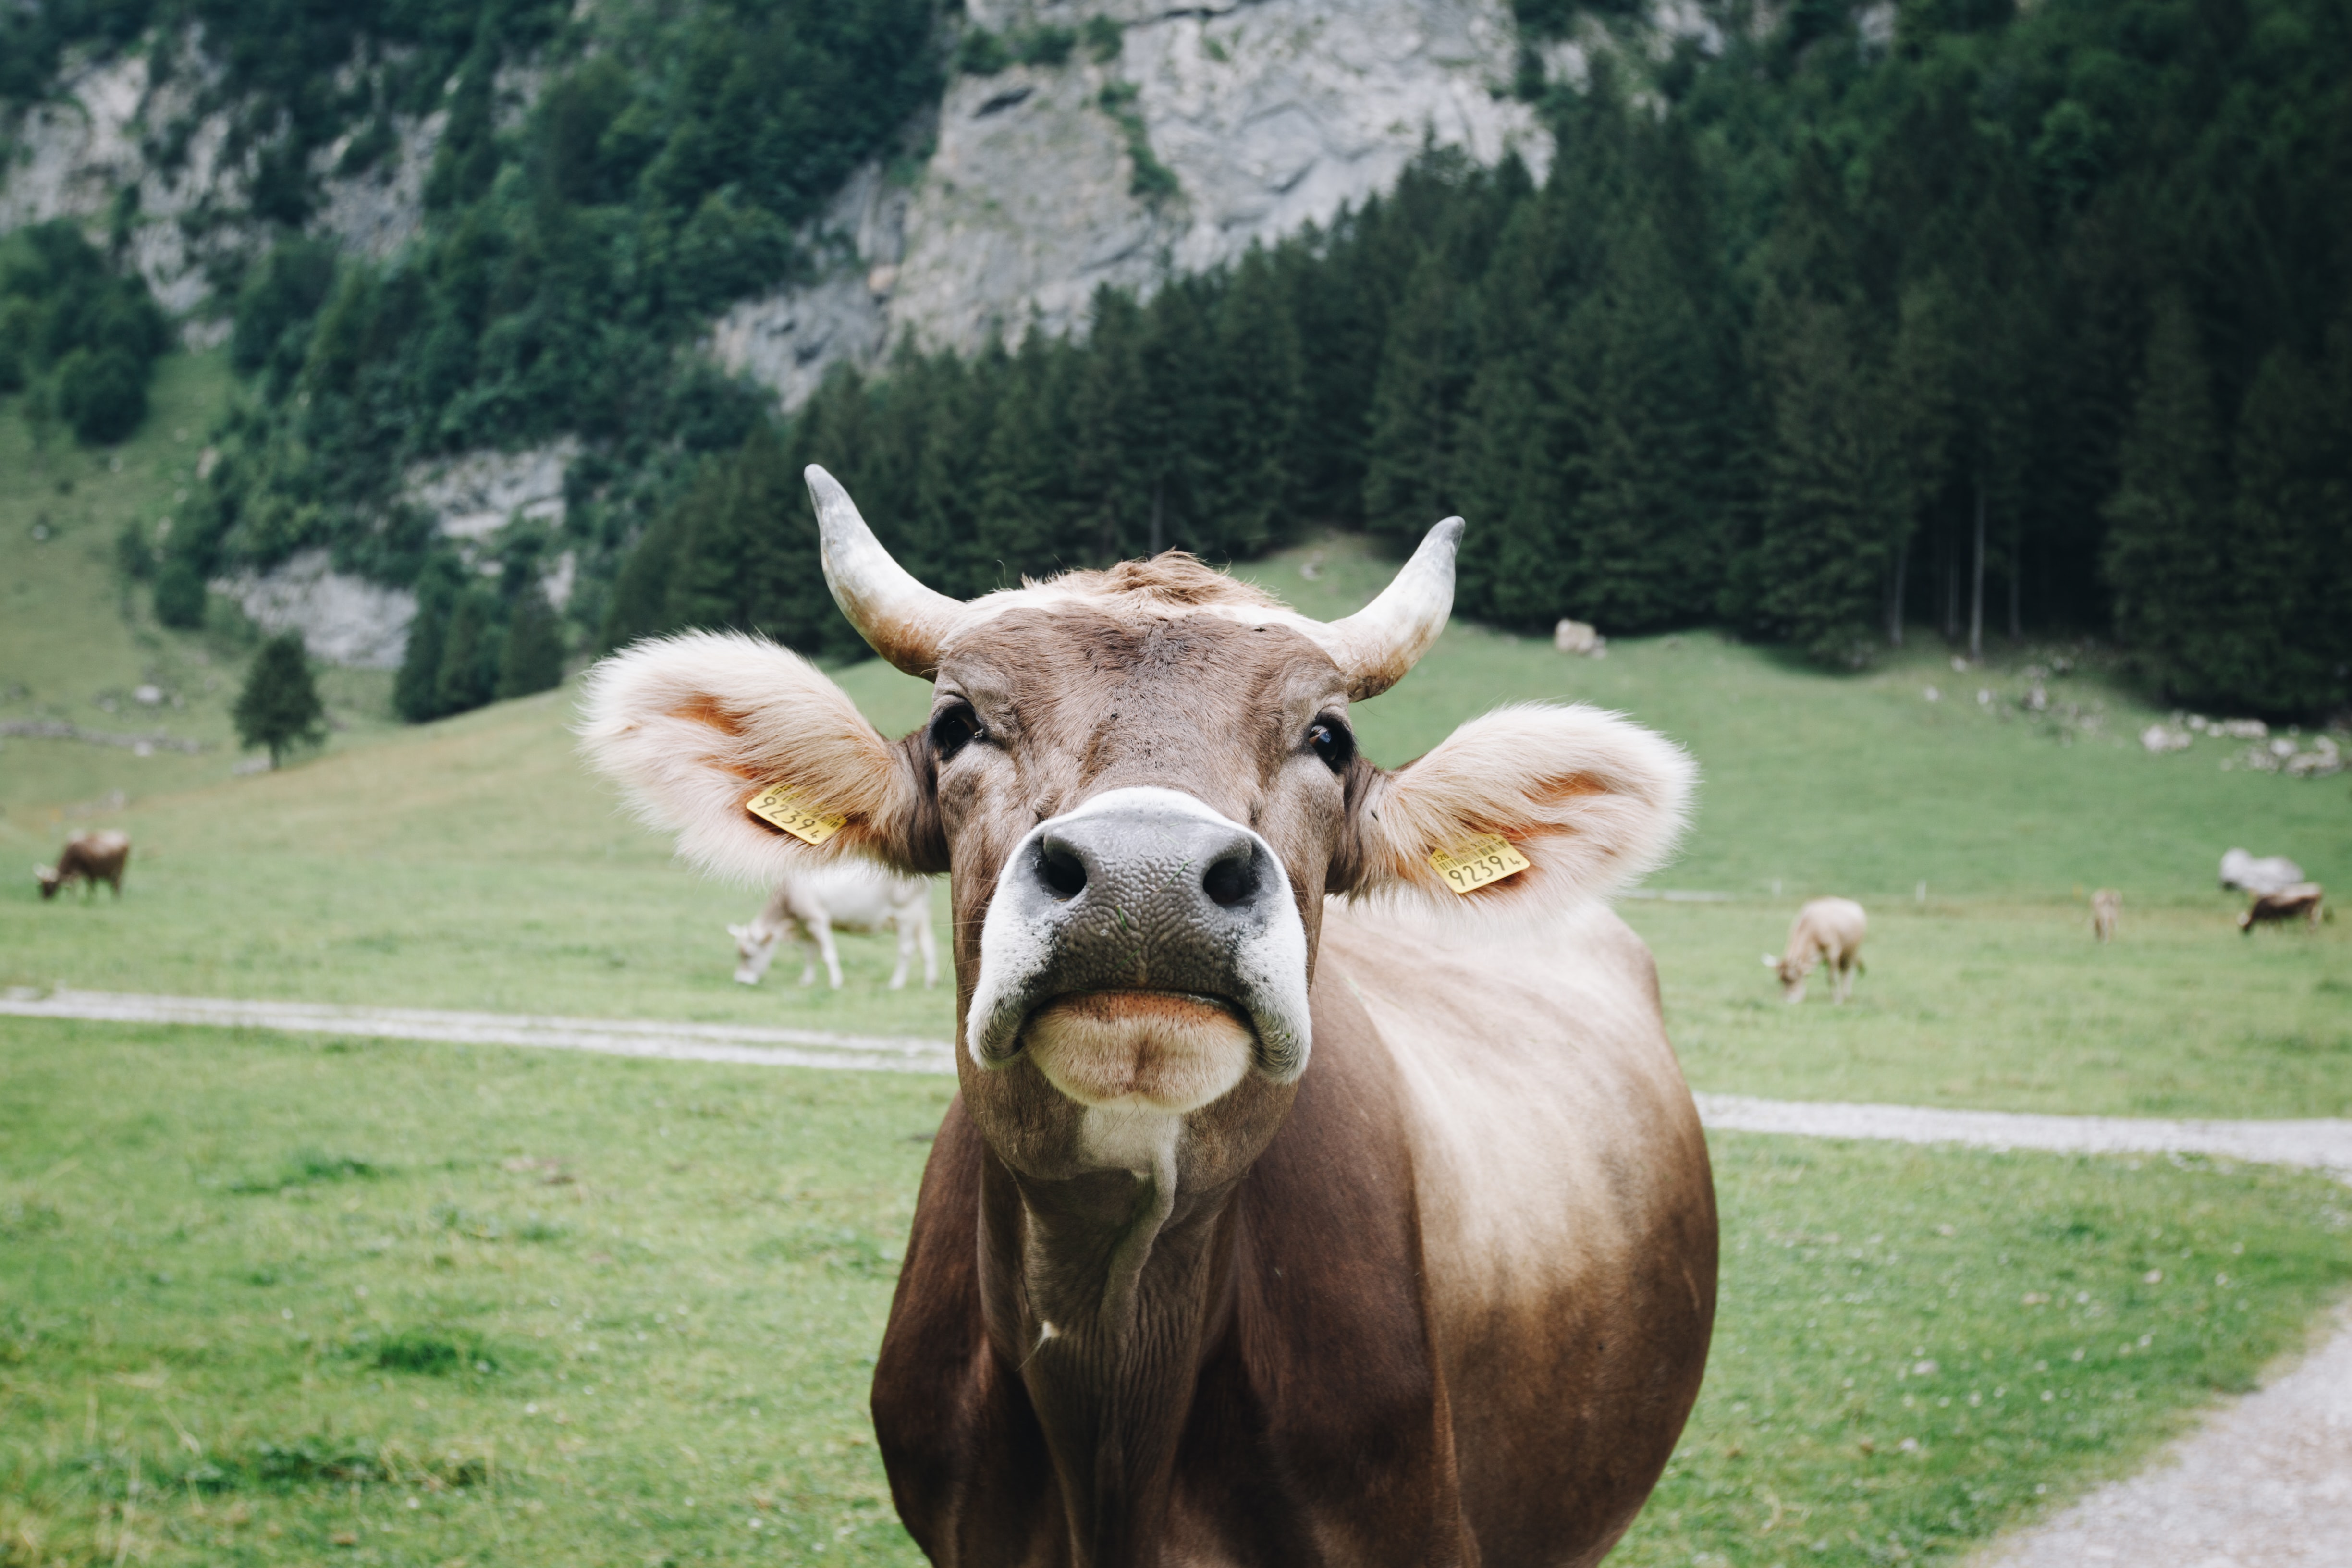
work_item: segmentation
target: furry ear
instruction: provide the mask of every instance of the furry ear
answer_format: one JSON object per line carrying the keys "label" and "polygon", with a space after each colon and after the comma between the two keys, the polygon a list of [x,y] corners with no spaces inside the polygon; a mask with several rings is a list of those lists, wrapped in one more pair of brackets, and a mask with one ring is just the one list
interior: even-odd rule
{"label": "furry ear", "polygon": [[[716,875],[771,885],[790,870],[834,858],[862,856],[903,869],[925,869],[922,825],[934,817],[910,748],[884,741],[842,690],[804,659],[763,639],[738,635],[698,633],[642,642],[594,667],[585,681],[579,736],[592,765],[619,784],[635,813],[651,825],[677,832],[679,853]],[[749,812],[747,802],[776,784],[789,787],[809,809],[847,819],[823,846],[814,847]]]}
{"label": "furry ear", "polygon": [[[1522,705],[1504,708],[1465,723],[1433,752],[1392,773],[1380,774],[1352,805],[1350,824],[1357,854],[1347,889],[1352,895],[1409,894],[1444,911],[1538,912],[1601,896],[1649,871],[1670,853],[1685,825],[1696,768],[1681,747],[1616,715],[1585,706]],[[1528,868],[1459,894],[1452,889],[1431,858],[1484,836],[1501,837],[1528,862]]]}

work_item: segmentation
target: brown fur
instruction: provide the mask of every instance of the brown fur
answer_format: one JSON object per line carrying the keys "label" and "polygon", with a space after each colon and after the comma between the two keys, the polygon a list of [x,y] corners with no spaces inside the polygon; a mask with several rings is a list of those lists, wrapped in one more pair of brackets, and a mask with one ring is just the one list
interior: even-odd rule
{"label": "brown fur", "polygon": [[36,867],[36,876],[44,900],[52,899],[60,888],[78,879],[83,881],[85,900],[93,894],[99,882],[107,882],[119,899],[131,846],[128,836],[117,830],[82,830],[70,834],[55,867]]}
{"label": "brown fur", "polygon": [[2242,932],[2250,934],[2255,925],[2303,920],[2310,929],[2315,930],[2322,920],[2324,891],[2319,884],[2303,881],[2278,892],[2256,895],[2238,921]]}
{"label": "brown fur", "polygon": [[[1346,725],[1349,679],[1286,610],[1185,557],[1162,557],[981,600],[939,650],[933,718],[970,706],[982,736],[942,756],[924,729],[890,746],[804,663],[745,638],[686,638],[629,653],[592,677],[585,736],[596,759],[708,864],[738,868],[810,850],[743,826],[744,777],[788,782],[852,818],[829,852],[950,871],[960,1040],[969,1023],[983,921],[1012,848],[1037,823],[1130,784],[1179,789],[1262,836],[1281,861],[1307,937],[1314,1053],[1295,1081],[1250,1071],[1211,1102],[1124,1121],[1113,1092],[1211,1070],[1228,1046],[1218,1010],[1107,992],[1055,1008],[1035,1045],[987,1069],[959,1048],[961,1092],[934,1145],[873,1387],[875,1424],[900,1516],[934,1563],[1122,1568],[1165,1564],[1578,1564],[1596,1563],[1639,1511],[1695,1400],[1714,1312],[1717,1227],[1703,1137],[1662,1027],[1654,973],[1637,939],[1590,900],[1654,863],[1672,842],[1689,789],[1688,763],[1667,742],[1585,708],[1506,709],[1393,773],[1359,756],[1336,773],[1306,741],[1314,723]],[[1476,832],[1510,837],[1534,867],[1465,900],[1446,891],[1428,856]],[[1398,907],[1377,919],[1326,910],[1334,892]]]}

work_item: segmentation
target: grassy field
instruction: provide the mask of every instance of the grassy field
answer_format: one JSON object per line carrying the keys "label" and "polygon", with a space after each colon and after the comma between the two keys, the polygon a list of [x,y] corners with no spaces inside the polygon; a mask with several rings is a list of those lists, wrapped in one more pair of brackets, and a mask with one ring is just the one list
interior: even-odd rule
{"label": "grassy field", "polygon": [[[2352,1113],[2352,926],[2241,938],[2211,868],[2231,843],[2294,854],[2320,880],[2352,887],[2352,812],[2345,783],[2224,770],[2219,743],[2149,757],[2130,739],[2146,715],[2119,687],[2088,673],[2047,682],[2071,726],[2018,706],[2023,674],[1984,667],[1961,677],[1921,653],[1860,677],[1829,678],[1708,635],[1619,643],[1605,660],[1565,659],[1542,643],[1457,625],[1402,688],[1358,711],[1370,753],[1397,762],[1434,745],[1460,718],[1507,699],[1574,696],[1626,710],[1690,745],[1706,773],[1697,823],[1662,887],[1725,895],[1714,903],[1628,900],[1623,909],[1659,954],[1675,1037],[1701,1088],[1760,1094],[2088,1111],[2253,1116]],[[711,885],[669,862],[666,845],[625,818],[571,752],[569,697],[551,693],[412,731],[360,713],[362,679],[345,673],[352,715],[323,753],[268,777],[228,777],[229,752],[154,758],[61,740],[0,742],[0,847],[29,864],[81,821],[126,826],[138,844],[128,898],[80,910],[39,905],[28,879],[0,881],[0,984],[761,1022],[948,1036],[949,993],[881,992],[891,957],[886,938],[847,941],[848,990],[799,989],[789,963],[756,992],[731,985],[725,924],[750,912],[757,891]],[[201,738],[225,734],[230,633],[180,639],[121,616],[103,514],[62,539],[8,542],[20,568],[58,577],[52,602],[76,605],[64,640],[211,656],[168,721]],[[1875,922],[1853,1005],[1783,1007],[1757,955],[1777,949],[1801,898],[1832,889],[1864,899]],[[1254,573],[1311,611],[1341,614],[1379,585],[1387,568],[1339,541],[1265,562]],[[919,723],[927,688],[870,661],[839,677],[887,732]],[[58,666],[20,657],[45,617],[10,617],[0,681],[33,691],[15,710],[65,701]],[[2124,938],[2105,951],[2090,942],[2084,896],[2098,884],[2125,891]],[[1925,701],[1925,685],[1964,683],[2000,700]],[[181,390],[214,372],[178,361]],[[119,648],[117,684],[146,667]],[[88,810],[119,789],[123,810]],[[163,450],[124,477],[169,465]]]}
{"label": "grassy field", "polygon": [[[946,1083],[0,1019],[0,1563],[908,1562],[867,1442],[862,1394],[919,1165]],[[2132,738],[2151,715],[2078,650],[2031,649],[1962,673],[1939,648],[1835,678],[1703,634],[1615,644],[1601,661],[1457,625],[1403,686],[1357,712],[1367,751],[1393,763],[1499,700],[1570,696],[1623,710],[1688,744],[1706,774],[1695,831],[1656,887],[1725,896],[1622,906],[1658,954],[1676,1045],[1702,1089],[2136,1115],[2352,1115],[2352,924],[2240,938],[2211,879],[2221,848],[2291,853],[2322,881],[2352,887],[2347,784],[2224,769],[2219,743],[2149,757]],[[161,631],[114,563],[121,523],[168,515],[228,385],[216,357],[166,360],[149,427],[118,453],[36,452],[0,407],[0,715],[205,742],[197,755],[0,739],[0,855],[45,859],[70,826],[122,825],[138,844],[125,897],[42,904],[21,870],[0,881],[0,984],[950,1033],[950,991],[887,993],[887,939],[845,939],[846,990],[734,986],[724,926],[759,897],[688,873],[579,769],[562,691],[410,730],[388,721],[384,674],[330,672],[337,729],[324,751],[276,773],[236,777],[226,710],[253,638],[230,613],[194,636]],[[1690,1441],[1620,1558],[1632,1563],[1874,1563],[1935,1555],[2127,1466],[2220,1388],[2241,1387],[2352,1274],[2342,1188],[2272,1172],[1717,1139],[1727,1247],[1722,1333]],[[1805,895],[1859,896],[1874,923],[1854,1004],[1787,1008],[1759,963]],[[1263,562],[1250,572],[1313,613],[1344,614],[1389,570],[1338,540]],[[838,677],[888,733],[919,723],[928,689],[872,662]],[[2091,943],[2083,896],[2100,884],[2126,892],[2122,940]],[[2076,658],[2034,712],[2024,669]]]}
{"label": "grassy field", "polygon": [[[866,1428],[863,1396],[927,1140],[950,1089],[946,1080],[669,1064],[233,1033],[0,1020],[0,1563],[909,1563]],[[1672,1472],[1616,1563],[1864,1563],[1936,1556],[2131,1463],[2221,1388],[2242,1387],[2352,1273],[2343,1188],[2274,1173],[1732,1137],[1716,1141],[1727,1235],[1721,1326],[1705,1396]]]}
{"label": "grassy field", "polygon": [[[94,731],[197,742],[208,749],[193,754],[163,748],[143,758],[128,750],[71,742],[0,741],[0,849],[27,850],[44,845],[114,792],[140,800],[227,779],[239,757],[228,712],[254,643],[250,627],[226,612],[200,633],[174,633],[153,621],[145,586],[132,584],[118,567],[118,537],[131,525],[150,541],[186,499],[207,433],[225,407],[231,385],[224,353],[169,355],[158,364],[150,418],[136,437],[115,448],[82,448],[59,433],[37,447],[13,399],[0,399],[0,720],[61,720]],[[325,669],[320,682],[341,741],[391,729],[388,673]],[[133,695],[142,684],[156,688],[162,702],[145,707]]]}

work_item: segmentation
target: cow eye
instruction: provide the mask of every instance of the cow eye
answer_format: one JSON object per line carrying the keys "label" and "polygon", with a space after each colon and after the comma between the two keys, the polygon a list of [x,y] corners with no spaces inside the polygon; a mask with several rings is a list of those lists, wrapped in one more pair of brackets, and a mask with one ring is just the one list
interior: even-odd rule
{"label": "cow eye", "polygon": [[970,742],[984,736],[984,731],[974,710],[966,703],[959,702],[943,710],[934,717],[930,726],[930,738],[937,758],[943,763],[951,759]]}
{"label": "cow eye", "polygon": [[1352,734],[1345,722],[1333,716],[1317,720],[1309,728],[1306,737],[1307,745],[1335,773],[1343,773],[1354,756],[1354,742]]}

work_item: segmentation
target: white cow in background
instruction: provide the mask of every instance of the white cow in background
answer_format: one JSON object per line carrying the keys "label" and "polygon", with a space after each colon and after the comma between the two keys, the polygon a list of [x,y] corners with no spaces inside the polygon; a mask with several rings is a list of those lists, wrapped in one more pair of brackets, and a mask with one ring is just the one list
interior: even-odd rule
{"label": "white cow in background", "polygon": [[926,989],[937,984],[937,955],[929,915],[929,879],[891,872],[864,862],[840,862],[790,875],[776,887],[755,920],[750,925],[729,925],[740,958],[733,977],[740,984],[757,985],[788,932],[807,945],[801,984],[814,984],[815,957],[822,955],[832,988],[840,989],[844,980],[832,931],[836,928],[869,932],[893,926],[898,941],[898,963],[888,984],[893,991],[905,985],[913,952],[920,948]]}
{"label": "white cow in background", "polygon": [[2305,880],[2304,871],[2296,863],[2281,855],[2257,858],[2242,847],[2231,847],[2221,857],[2219,883],[2223,890],[2238,889],[2258,896],[2281,893]]}
{"label": "white cow in background", "polygon": [[1833,1003],[1843,1004],[1850,994],[1853,973],[1860,966],[1859,951],[1866,933],[1866,915],[1862,906],[1845,898],[1825,897],[1807,901],[1792,922],[1785,952],[1779,959],[1767,952],[1761,962],[1777,972],[1788,1004],[1802,1003],[1808,976],[1817,963],[1827,963]]}

